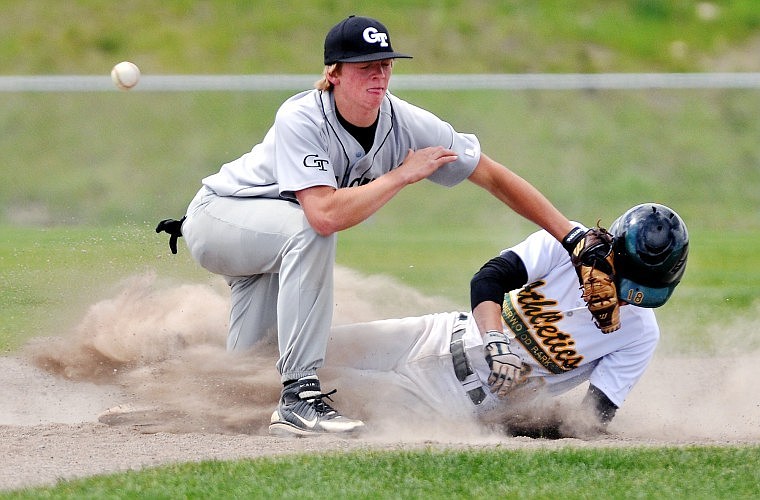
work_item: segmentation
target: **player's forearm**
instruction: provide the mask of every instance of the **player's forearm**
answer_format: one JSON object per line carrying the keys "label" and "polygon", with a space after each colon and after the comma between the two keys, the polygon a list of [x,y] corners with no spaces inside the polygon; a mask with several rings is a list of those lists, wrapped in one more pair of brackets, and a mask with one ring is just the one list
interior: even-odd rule
{"label": "player's forearm", "polygon": [[416,151],[410,150],[401,165],[367,184],[349,188],[334,189],[326,186],[318,186],[300,191],[295,194],[304,209],[309,222],[318,233],[325,236],[354,226],[362,222],[375,213],[406,186],[426,178],[442,166],[457,160],[457,156],[454,151],[439,146],[420,149]]}
{"label": "player's forearm", "polygon": [[374,181],[362,186],[348,188],[334,189],[324,186],[320,186],[301,191],[297,195],[299,201],[303,207],[310,224],[317,233],[326,236],[352,227],[364,221],[376,212],[396,195],[406,184],[402,178],[395,176],[392,172],[382,176]]}
{"label": "player's forearm", "polygon": [[488,330],[495,330],[501,332],[503,328],[501,317],[501,305],[494,302],[488,301],[484,301],[479,304],[473,309],[472,313],[482,337]]}
{"label": "player's forearm", "polygon": [[335,230],[338,231],[352,227],[364,221],[377,212],[407,185],[404,180],[396,177],[392,171],[365,185],[336,190],[334,204],[335,211],[338,215]]}

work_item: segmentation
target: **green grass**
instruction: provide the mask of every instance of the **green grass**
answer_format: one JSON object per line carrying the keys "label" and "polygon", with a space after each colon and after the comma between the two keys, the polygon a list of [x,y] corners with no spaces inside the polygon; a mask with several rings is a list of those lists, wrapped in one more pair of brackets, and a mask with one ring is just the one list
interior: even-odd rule
{"label": "green grass", "polygon": [[202,280],[208,275],[191,263],[187,251],[175,258],[168,253],[167,239],[157,237],[152,226],[124,226],[114,227],[96,227],[86,226],[41,228],[29,227],[0,226],[0,301],[3,305],[3,321],[0,325],[0,352],[13,350],[34,336],[64,333],[81,319],[86,307],[108,294],[114,293],[121,280],[134,274],[155,271],[165,279]]}
{"label": "green grass", "polygon": [[505,497],[510,498],[548,498],[560,495],[564,498],[729,498],[733,499],[756,498],[760,479],[760,446],[731,448],[713,447],[602,449],[573,448],[525,451],[499,450],[373,452],[319,455],[301,455],[230,462],[207,461],[196,464],[179,464],[140,471],[61,482],[56,487],[30,489],[4,495],[0,498],[294,498],[463,498]]}
{"label": "green grass", "polygon": [[325,32],[337,21],[352,13],[377,17],[389,27],[395,48],[415,55],[413,63],[401,65],[403,72],[598,72],[621,71],[709,71],[711,63],[749,43],[760,27],[760,17],[755,0],[711,2],[718,7],[715,18],[700,16],[698,6],[701,2],[644,0],[575,1],[547,0],[528,2],[473,0],[422,1],[392,0],[379,3],[373,0],[260,0],[247,2],[174,0],[158,3],[150,0],[124,0],[104,6],[103,0],[79,0],[67,2],[35,2],[8,0],[1,2],[0,74],[106,74],[116,61],[133,58],[147,73],[238,73],[319,72]]}

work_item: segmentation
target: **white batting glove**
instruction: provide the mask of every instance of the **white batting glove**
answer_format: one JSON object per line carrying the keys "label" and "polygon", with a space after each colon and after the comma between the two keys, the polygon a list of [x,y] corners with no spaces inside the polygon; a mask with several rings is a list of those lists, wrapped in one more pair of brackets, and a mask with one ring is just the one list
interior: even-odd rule
{"label": "white batting glove", "polygon": [[522,361],[519,355],[513,353],[510,349],[510,340],[504,333],[494,330],[488,330],[484,337],[484,345],[485,357],[491,371],[488,381],[489,386],[492,393],[497,393],[497,397],[502,398],[507,394],[516,380],[520,372],[522,365]]}

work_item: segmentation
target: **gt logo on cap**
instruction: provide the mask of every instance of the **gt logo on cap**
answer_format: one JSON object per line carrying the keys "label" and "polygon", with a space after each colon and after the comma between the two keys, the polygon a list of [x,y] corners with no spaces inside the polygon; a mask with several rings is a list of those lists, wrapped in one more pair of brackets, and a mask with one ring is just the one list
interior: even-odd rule
{"label": "gt logo on cap", "polygon": [[363,39],[369,43],[378,43],[379,41],[381,47],[388,47],[388,43],[387,41],[388,37],[387,33],[380,32],[375,28],[370,26],[366,28],[363,32]]}

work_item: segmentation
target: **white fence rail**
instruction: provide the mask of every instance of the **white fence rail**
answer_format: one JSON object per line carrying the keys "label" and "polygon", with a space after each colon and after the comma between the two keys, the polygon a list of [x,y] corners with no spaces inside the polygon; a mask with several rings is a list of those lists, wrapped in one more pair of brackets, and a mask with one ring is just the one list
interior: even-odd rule
{"label": "white fence rail", "polygon": [[[476,90],[480,89],[509,90],[618,89],[689,89],[726,88],[747,89],[760,88],[760,73],[609,73],[605,74],[454,74],[394,75],[391,89],[429,90]],[[311,88],[319,75],[144,75],[134,91],[245,91],[298,90]],[[109,76],[62,75],[58,76],[0,76],[0,92],[84,92],[117,91]]]}

